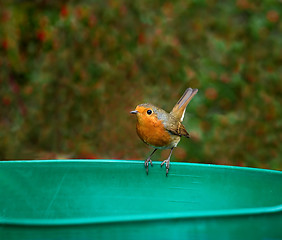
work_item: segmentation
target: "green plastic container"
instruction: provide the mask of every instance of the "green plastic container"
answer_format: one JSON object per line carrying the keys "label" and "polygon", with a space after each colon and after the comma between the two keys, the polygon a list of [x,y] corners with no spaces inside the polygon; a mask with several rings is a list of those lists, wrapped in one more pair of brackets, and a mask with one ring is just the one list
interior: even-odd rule
{"label": "green plastic container", "polygon": [[52,160],[50,161],[4,161],[0,163],[0,239],[6,240],[13,239],[109,239],[215,239],[282,239],[282,173],[278,171],[202,164],[172,163],[168,177],[166,177],[165,168],[160,168],[160,162],[154,162],[154,167],[149,168],[149,175],[147,175],[142,161],[100,160]]}

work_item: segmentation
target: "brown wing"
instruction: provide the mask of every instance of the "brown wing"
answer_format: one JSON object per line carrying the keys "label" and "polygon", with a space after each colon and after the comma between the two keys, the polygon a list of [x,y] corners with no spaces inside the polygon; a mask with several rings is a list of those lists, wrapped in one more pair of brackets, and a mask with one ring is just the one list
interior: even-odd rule
{"label": "brown wing", "polygon": [[175,135],[182,136],[189,138],[190,137],[189,133],[188,133],[183,125],[183,123],[182,125],[179,121],[178,123],[174,125],[175,124],[173,124],[166,126],[166,129],[171,133]]}

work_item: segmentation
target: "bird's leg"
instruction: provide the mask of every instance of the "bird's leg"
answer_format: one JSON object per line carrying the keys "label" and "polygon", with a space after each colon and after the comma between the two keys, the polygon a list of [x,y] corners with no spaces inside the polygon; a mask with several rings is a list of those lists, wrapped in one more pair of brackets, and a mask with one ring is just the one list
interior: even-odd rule
{"label": "bird's leg", "polygon": [[174,148],[171,148],[171,150],[168,158],[161,163],[161,168],[164,164],[165,162],[166,164],[166,175],[167,177],[170,165],[170,159]]}
{"label": "bird's leg", "polygon": [[156,149],[154,149],[152,153],[150,155],[145,161],[144,165],[146,169],[147,175],[148,173],[149,161],[152,167],[153,165],[151,158],[153,154],[158,150]]}

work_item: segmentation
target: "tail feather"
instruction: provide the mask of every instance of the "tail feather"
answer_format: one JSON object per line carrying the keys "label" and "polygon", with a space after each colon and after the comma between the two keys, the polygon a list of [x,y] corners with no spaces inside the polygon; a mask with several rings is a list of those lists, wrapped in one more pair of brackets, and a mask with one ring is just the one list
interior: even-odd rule
{"label": "tail feather", "polygon": [[196,89],[188,88],[184,93],[177,103],[176,104],[170,113],[181,122],[182,122],[184,117],[185,111],[187,106],[191,100],[195,95],[198,91],[198,89]]}

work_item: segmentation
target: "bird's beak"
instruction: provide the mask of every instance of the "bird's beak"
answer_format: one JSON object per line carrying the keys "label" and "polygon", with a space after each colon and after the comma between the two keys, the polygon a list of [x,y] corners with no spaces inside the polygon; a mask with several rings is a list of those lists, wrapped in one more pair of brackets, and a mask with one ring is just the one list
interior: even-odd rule
{"label": "bird's beak", "polygon": [[135,110],[130,112],[132,114],[137,114],[139,112]]}

